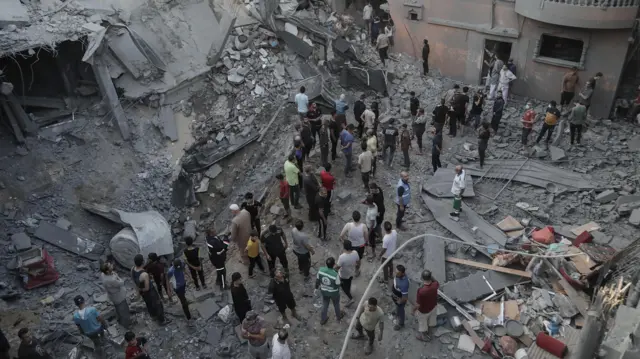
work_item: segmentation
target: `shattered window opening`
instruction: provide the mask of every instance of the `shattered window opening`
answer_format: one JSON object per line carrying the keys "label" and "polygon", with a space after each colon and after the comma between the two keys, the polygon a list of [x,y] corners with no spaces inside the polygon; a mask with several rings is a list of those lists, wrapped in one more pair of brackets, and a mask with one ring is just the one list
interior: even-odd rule
{"label": "shattered window opening", "polygon": [[410,10],[409,15],[410,20],[414,21],[418,21],[418,15],[415,11],[411,11]]}
{"label": "shattered window opening", "polygon": [[576,39],[573,39],[543,34],[540,40],[540,44],[538,56],[561,60],[569,62],[581,63],[584,45],[584,41]]}

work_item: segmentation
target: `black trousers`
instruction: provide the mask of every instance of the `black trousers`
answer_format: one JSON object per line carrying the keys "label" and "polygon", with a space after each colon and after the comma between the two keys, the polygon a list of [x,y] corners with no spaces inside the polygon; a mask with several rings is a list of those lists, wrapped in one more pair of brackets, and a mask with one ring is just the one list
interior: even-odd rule
{"label": "black trousers", "polygon": [[378,52],[382,63],[385,65],[385,60],[388,59],[388,47],[385,47],[378,49]]}
{"label": "black trousers", "polygon": [[[195,286],[198,290],[199,289],[201,284],[204,286],[205,285],[204,272],[202,269],[198,271],[189,267],[189,270],[194,281]],[[198,276],[200,280],[200,284],[198,281]]]}
{"label": "black trousers", "polygon": [[532,132],[532,128],[527,128],[523,127],[522,130],[522,137],[521,141],[524,147],[525,145],[526,147],[528,140],[528,138],[531,132]]}
{"label": "black trousers", "polygon": [[404,161],[404,166],[406,167],[410,167],[410,160],[409,153],[409,149],[404,149],[402,150]]}
{"label": "black trousers", "polygon": [[[383,268],[383,277],[386,282],[389,278],[394,278],[394,274],[393,259],[391,259]],[[384,254],[388,257],[382,257],[383,261],[391,255],[393,253],[386,253]]]}
{"label": "black trousers", "polygon": [[573,146],[574,142],[574,136],[576,140],[579,145],[581,142],[581,136],[583,125],[571,124],[570,125],[570,141]]}
{"label": "black trousers", "polygon": [[418,147],[421,151],[423,148],[423,144],[422,139],[423,135],[425,132],[426,128],[426,124],[419,124],[413,126],[414,133],[416,137]]}
{"label": "black trousers", "polygon": [[377,225],[376,230],[379,230],[380,228],[383,224],[385,211],[385,207],[381,206],[379,206],[378,209],[378,215],[376,218]]}
{"label": "black trousers", "polygon": [[366,191],[367,190],[368,190],[370,176],[370,172],[361,172],[361,177]]}
{"label": "black trousers", "polygon": [[292,206],[296,207],[299,206],[299,195],[300,197],[299,190],[299,185],[289,185],[289,198]]}
{"label": "black trousers", "polygon": [[440,159],[440,153],[437,151],[432,151],[432,164],[434,172],[434,174],[437,170],[437,169],[442,167],[442,165]]}
{"label": "black trousers", "polygon": [[153,279],[153,280],[156,285],[158,289],[158,292],[161,298],[163,297],[162,291],[163,293],[163,287],[168,297],[169,295],[169,290],[167,286],[167,283],[161,280],[161,278],[158,278],[154,276]]}
{"label": "black trousers", "polygon": [[319,119],[316,121],[311,121],[311,128],[310,126],[312,137],[312,147],[314,147],[318,140],[316,138],[317,136],[319,140],[319,133],[322,125],[322,121]]}
{"label": "black trousers", "polygon": [[176,287],[175,292],[180,301],[184,314],[189,321],[192,317],[189,309],[188,302],[185,295],[186,291],[186,289],[184,285],[183,287],[177,288]]}
{"label": "black trousers", "polygon": [[428,59],[423,59],[423,74],[426,75],[428,74],[429,70]]}
{"label": "black trousers", "polygon": [[539,142],[543,137],[546,133],[547,134],[546,143],[548,144],[551,140],[552,134],[555,127],[555,125],[548,125],[547,123],[543,123],[543,125],[541,131],[536,140],[536,143],[540,143]]}
{"label": "black trousers", "polygon": [[491,124],[491,128],[496,132],[498,131],[501,120],[503,114],[501,113],[494,113],[494,114],[492,117]]}
{"label": "black trousers", "polygon": [[260,218],[258,217],[254,218],[251,218],[251,227],[257,231],[259,237],[261,234],[261,227]]}
{"label": "black trousers", "polygon": [[264,272],[265,270],[262,260],[260,255],[257,256],[253,258],[249,257],[250,264],[249,264],[248,272],[249,270],[249,276],[252,276],[255,266],[257,265],[260,270]]}
{"label": "black trousers", "polygon": [[325,166],[328,162],[329,149],[329,145],[328,144],[324,145],[321,144],[320,146],[321,162],[321,166]]}
{"label": "black trousers", "polygon": [[375,338],[375,330],[371,331],[364,329],[358,318],[358,320],[356,324],[356,331],[357,331],[359,335],[364,335],[363,330],[366,334],[368,339],[368,344],[369,346],[373,346]]}
{"label": "black trousers", "polygon": [[450,112],[449,119],[449,135],[453,137],[455,137],[457,134],[457,117],[455,114],[455,113]]}
{"label": "black trousers", "polygon": [[268,265],[270,272],[271,277],[274,277],[275,273],[276,261],[276,259],[279,259],[281,264],[285,270],[286,271],[288,272],[288,260],[286,256],[286,252],[283,250],[282,252],[278,253],[268,253],[270,258],[267,262],[268,262]]}
{"label": "black trousers", "polygon": [[364,133],[364,121],[363,121],[360,119],[361,113],[359,117],[358,115],[354,113],[355,118],[358,123],[357,128],[358,137],[362,138],[362,137]]}
{"label": "black trousers", "polygon": [[478,149],[479,153],[479,157],[481,169],[483,167],[485,159],[486,151],[486,147],[479,147]]}
{"label": "black trousers", "polygon": [[156,319],[161,323],[165,322],[164,306],[155,287],[151,286],[150,285],[150,289],[142,294],[143,299],[147,307],[150,316]]}
{"label": "black trousers", "polygon": [[309,277],[311,264],[311,258],[310,253],[301,254],[296,252],[292,252],[297,256],[298,262],[298,269],[302,272],[305,277]]}
{"label": "black trousers", "polygon": [[335,142],[332,138],[331,143],[331,153],[332,161],[336,161],[335,160],[337,157],[337,149],[338,139],[336,138]]}
{"label": "black trousers", "polygon": [[570,92],[564,91],[561,93],[561,97],[560,104],[561,106],[568,105],[569,105],[573,98],[575,94],[574,92]]}
{"label": "black trousers", "polygon": [[353,277],[347,278],[349,279],[340,278],[340,284],[343,291],[350,300],[353,299],[351,292],[351,285]]}
{"label": "black trousers", "polygon": [[216,269],[216,284],[220,286],[221,289],[225,288],[229,285],[226,282],[226,254],[223,256],[208,256],[212,264]]}
{"label": "black trousers", "polygon": [[327,240],[326,233],[327,227],[327,223],[324,219],[319,216],[318,217],[317,219],[318,223],[318,236],[321,240],[325,241]]}
{"label": "black trousers", "polygon": [[406,206],[403,207],[403,209],[401,209],[400,205],[397,205],[396,225],[396,227],[400,227],[404,216],[406,211]]}

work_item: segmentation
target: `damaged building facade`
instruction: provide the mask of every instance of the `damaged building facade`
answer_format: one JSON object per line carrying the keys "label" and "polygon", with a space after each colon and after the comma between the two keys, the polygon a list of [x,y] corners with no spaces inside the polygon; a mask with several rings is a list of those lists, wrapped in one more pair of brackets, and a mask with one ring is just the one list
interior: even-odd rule
{"label": "damaged building facade", "polygon": [[582,85],[598,72],[603,72],[603,78],[598,82],[591,108],[592,115],[601,118],[608,117],[613,110],[622,74],[630,56],[630,45],[637,41],[635,34],[637,28],[636,21],[640,1],[636,0],[478,0],[474,1],[460,0],[443,1],[433,0],[405,0],[388,3],[396,26],[395,42],[396,50],[420,57],[423,39],[429,40],[431,50],[430,67],[439,69],[443,75],[468,83],[482,84],[489,70],[488,61],[493,51],[504,61],[512,57],[517,68],[517,79],[514,83],[513,92],[519,95],[544,100],[559,100],[562,76],[574,66],[578,68]]}

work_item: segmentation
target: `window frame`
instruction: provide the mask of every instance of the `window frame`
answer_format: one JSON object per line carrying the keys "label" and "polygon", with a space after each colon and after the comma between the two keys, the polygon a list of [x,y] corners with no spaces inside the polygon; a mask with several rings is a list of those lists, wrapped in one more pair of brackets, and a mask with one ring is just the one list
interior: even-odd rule
{"label": "window frame", "polygon": [[[589,38],[580,36],[568,36],[564,34],[558,34],[547,32],[542,32],[537,41],[533,56],[533,61],[562,67],[571,68],[576,67],[581,70],[584,70],[585,66],[586,55],[589,47]],[[541,56],[540,53],[544,36],[551,36],[553,37],[581,41],[583,45],[580,61],[576,62],[553,58],[554,57]]]}

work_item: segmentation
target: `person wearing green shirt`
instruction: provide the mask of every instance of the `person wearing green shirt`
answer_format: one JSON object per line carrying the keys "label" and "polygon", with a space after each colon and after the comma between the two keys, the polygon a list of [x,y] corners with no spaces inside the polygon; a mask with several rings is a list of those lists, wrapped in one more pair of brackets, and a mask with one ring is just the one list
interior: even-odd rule
{"label": "person wearing green shirt", "polygon": [[571,110],[569,116],[568,116],[570,124],[570,141],[572,146],[574,143],[574,137],[577,141],[577,145],[581,145],[581,135],[583,127],[586,121],[587,115],[587,109],[583,102],[579,100]]}
{"label": "person wearing green shirt", "polygon": [[294,154],[290,154],[284,164],[285,178],[289,186],[289,198],[291,203],[295,209],[300,209],[301,207],[299,204],[299,178],[300,170],[295,163],[295,158]]}
{"label": "person wearing green shirt", "polygon": [[317,294],[318,289],[320,289],[323,301],[323,304],[321,314],[321,325],[327,324],[328,319],[328,311],[329,303],[332,302],[334,307],[337,320],[339,321],[344,317],[344,313],[340,309],[340,279],[338,273],[334,268],[335,264],[335,260],[333,257],[329,257],[326,261],[326,267],[322,267],[318,270],[314,294]]}

